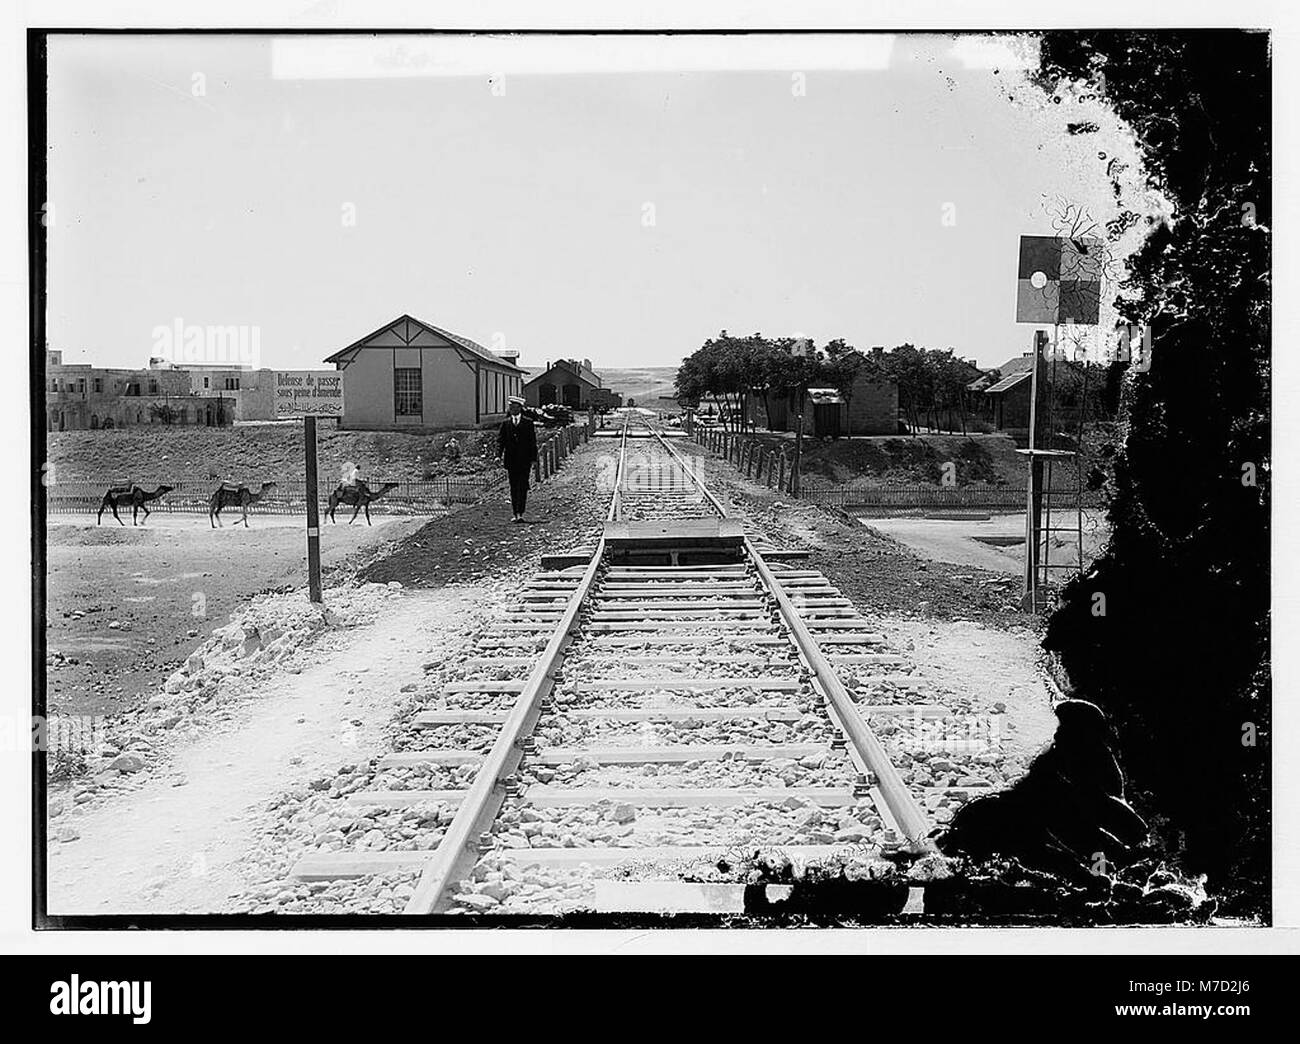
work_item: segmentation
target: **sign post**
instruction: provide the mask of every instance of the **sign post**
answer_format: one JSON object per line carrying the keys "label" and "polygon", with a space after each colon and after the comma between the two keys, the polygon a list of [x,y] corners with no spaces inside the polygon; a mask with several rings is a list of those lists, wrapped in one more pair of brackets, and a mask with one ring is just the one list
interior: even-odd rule
{"label": "sign post", "polygon": [[341,418],[344,412],[343,375],[336,371],[275,371],[274,402],[277,419],[301,417],[303,425],[306,499],[306,516],[309,595],[311,602],[318,604],[322,602],[320,559],[320,533],[316,421],[318,416]]}
{"label": "sign post", "polygon": [[[1016,322],[1053,327],[1053,358],[1059,349],[1059,324],[1097,325],[1099,320],[1105,259],[1104,243],[1096,238],[1053,236],[1020,236],[1016,304]],[[1040,558],[1045,582],[1049,565],[1051,532],[1042,526],[1044,492],[1049,499],[1049,526],[1051,489],[1044,484],[1044,460],[1068,454],[1054,450],[1051,427],[1040,431],[1051,417],[1050,398],[1054,391],[1046,385],[1043,354],[1047,341],[1046,331],[1033,332],[1033,360],[1030,389],[1026,516],[1026,553],[1022,604],[1031,611],[1037,611]]]}
{"label": "sign post", "polygon": [[307,545],[310,601],[319,605],[322,601],[320,562],[319,498],[318,493],[316,425],[316,416],[308,415],[303,418],[306,484]]}

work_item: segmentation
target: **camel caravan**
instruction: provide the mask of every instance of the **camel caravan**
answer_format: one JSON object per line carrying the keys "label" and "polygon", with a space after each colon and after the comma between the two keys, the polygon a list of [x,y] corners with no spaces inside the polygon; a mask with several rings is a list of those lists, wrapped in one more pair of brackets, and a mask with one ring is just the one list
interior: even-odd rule
{"label": "camel caravan", "polygon": [[[149,506],[177,487],[163,484],[150,489],[137,484],[111,486],[106,492],[98,510],[96,524],[101,524],[105,511],[109,511],[121,526],[125,524],[117,512],[119,508],[132,507],[132,526],[144,525],[151,512]],[[329,495],[326,513],[332,523],[336,523],[335,513],[338,506],[352,506],[354,510],[349,525],[363,512],[368,526],[372,525],[369,506],[399,486],[399,482],[383,482],[378,489],[373,489],[355,473],[355,466],[348,465],[354,470]],[[236,508],[242,513],[239,521],[248,529],[248,508],[265,500],[277,484],[273,481],[264,482],[255,490],[246,485],[229,482],[222,482],[208,499],[208,514],[211,528],[223,527],[221,513],[223,509]]]}

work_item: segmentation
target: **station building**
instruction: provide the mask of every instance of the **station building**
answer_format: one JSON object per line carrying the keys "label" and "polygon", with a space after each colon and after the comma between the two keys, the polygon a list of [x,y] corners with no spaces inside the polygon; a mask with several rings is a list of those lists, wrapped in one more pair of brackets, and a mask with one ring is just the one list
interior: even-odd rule
{"label": "station building", "polygon": [[344,407],[340,428],[367,430],[402,430],[470,428],[498,423],[506,416],[508,397],[522,394],[525,373],[515,362],[516,352],[497,354],[470,339],[404,314],[324,359],[343,373]]}

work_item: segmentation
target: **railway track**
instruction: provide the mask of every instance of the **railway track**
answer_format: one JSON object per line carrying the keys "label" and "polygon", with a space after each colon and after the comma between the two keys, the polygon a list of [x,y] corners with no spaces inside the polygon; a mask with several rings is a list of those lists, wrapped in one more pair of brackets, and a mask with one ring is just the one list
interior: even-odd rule
{"label": "railway track", "polygon": [[367,784],[343,797],[368,825],[385,815],[407,824],[398,847],[353,847],[337,837],[300,859],[292,872],[300,881],[319,882],[418,869],[419,878],[404,907],[409,914],[454,911],[550,913],[574,909],[736,908],[750,860],[815,861],[853,852],[927,851],[930,822],[863,716],[905,709],[859,706],[839,675],[885,675],[903,662],[882,650],[883,638],[821,574],[789,563],[791,556],[742,531],[698,471],[660,432],[632,423],[619,431],[606,523],[595,544],[535,575],[477,643],[459,676],[410,722],[415,734],[406,748],[380,758]]}

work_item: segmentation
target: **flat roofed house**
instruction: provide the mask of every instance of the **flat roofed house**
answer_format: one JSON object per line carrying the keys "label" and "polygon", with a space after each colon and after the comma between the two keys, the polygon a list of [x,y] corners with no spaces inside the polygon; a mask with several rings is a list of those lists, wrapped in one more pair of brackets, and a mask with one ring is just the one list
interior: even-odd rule
{"label": "flat roofed house", "polygon": [[472,340],[405,314],[323,360],[343,372],[344,410],[340,428],[392,430],[478,427],[500,422],[506,415],[508,397],[522,394],[524,370]]}
{"label": "flat roofed house", "polygon": [[603,399],[597,394],[602,388],[602,380],[592,369],[589,360],[571,360],[561,359],[547,365],[545,371],[525,383],[523,394],[529,406],[538,407],[556,403],[576,409],[584,409],[600,404],[593,399]]}
{"label": "flat roofed house", "polygon": [[232,393],[217,391],[203,393],[192,390],[189,376],[184,371],[157,368],[141,369],[95,367],[84,363],[63,363],[61,349],[46,352],[45,384],[46,388],[46,426],[48,431],[103,430],[157,424],[223,426],[230,425],[236,416],[236,400]]}

